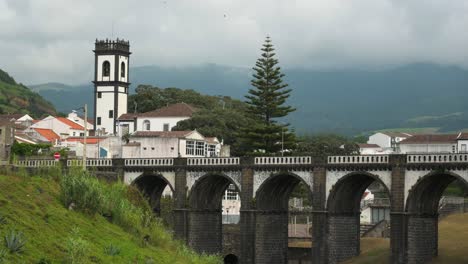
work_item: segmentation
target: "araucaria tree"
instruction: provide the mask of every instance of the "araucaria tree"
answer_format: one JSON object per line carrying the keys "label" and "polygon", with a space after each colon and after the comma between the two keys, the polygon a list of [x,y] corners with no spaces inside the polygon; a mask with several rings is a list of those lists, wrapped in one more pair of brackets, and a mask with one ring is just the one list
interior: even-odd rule
{"label": "araucaria tree", "polygon": [[248,152],[263,151],[266,153],[276,153],[294,148],[295,135],[288,130],[289,124],[278,123],[278,119],[286,116],[291,112],[296,110],[290,106],[285,105],[287,99],[290,95],[291,89],[286,88],[288,85],[281,80],[285,75],[281,73],[281,69],[278,65],[278,61],[275,57],[274,48],[269,37],[267,37],[261,49],[262,53],[260,58],[256,62],[253,75],[253,79],[250,84],[254,87],[250,89],[246,97],[248,106],[248,112],[254,116],[257,121],[255,124],[248,127],[242,133]]}

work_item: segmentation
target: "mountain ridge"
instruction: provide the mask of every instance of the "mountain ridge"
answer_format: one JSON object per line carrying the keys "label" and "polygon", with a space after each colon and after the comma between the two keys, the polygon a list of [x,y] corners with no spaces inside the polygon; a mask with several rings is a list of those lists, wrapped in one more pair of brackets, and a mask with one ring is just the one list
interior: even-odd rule
{"label": "mountain ridge", "polygon": [[[468,107],[465,103],[468,99],[468,71],[455,66],[444,66],[422,63],[391,68],[372,70],[361,69],[355,70],[331,70],[323,71],[294,68],[283,68],[284,80],[293,90],[287,103],[297,108],[296,112],[290,115],[288,119],[299,133],[320,132],[330,132],[353,135],[367,131],[387,128],[415,126],[420,127],[433,127],[435,123],[442,131],[465,128],[468,123]],[[230,96],[241,100],[250,87],[251,69],[247,68],[213,64],[204,64],[196,66],[174,67],[164,67],[153,65],[132,68],[130,76],[132,85],[130,90],[132,94],[137,84],[147,84],[162,87],[176,87],[184,89],[192,89],[204,94]],[[92,84],[69,86],[60,90],[56,83],[49,91],[44,85],[37,91],[53,103],[58,102],[57,109],[64,112],[63,97],[68,95],[80,100],[77,104],[86,102],[91,105],[93,101]],[[430,119],[415,121],[424,116],[443,116],[449,115],[446,119]],[[456,116],[451,113],[462,113]],[[35,84],[32,89],[38,89]]]}

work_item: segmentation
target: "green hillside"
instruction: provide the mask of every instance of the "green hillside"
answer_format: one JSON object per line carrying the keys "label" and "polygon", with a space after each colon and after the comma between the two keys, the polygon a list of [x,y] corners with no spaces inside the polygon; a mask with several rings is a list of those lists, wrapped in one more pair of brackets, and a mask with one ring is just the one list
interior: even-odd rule
{"label": "green hillside", "polygon": [[27,87],[22,84],[18,84],[14,79],[5,72],[0,69],[0,113],[6,114],[21,113],[26,113],[38,118],[50,114],[55,115],[56,111],[53,105],[47,101],[40,95],[32,91]]}
{"label": "green hillside", "polygon": [[[25,176],[23,172],[15,176],[0,175],[0,263],[165,263],[169,264],[178,263],[185,264],[194,263],[219,263],[218,257],[197,255],[179,242],[174,240],[156,217],[147,218],[148,205],[138,192],[120,183],[110,184],[99,182],[96,178],[75,173],[67,176],[59,176],[59,171],[55,173],[46,173],[42,176]],[[19,252],[11,252],[6,243],[5,237],[9,235],[22,233],[22,239],[26,242]]]}
{"label": "green hillside", "polygon": [[[456,131],[465,128],[468,121],[468,70],[462,68],[421,63],[391,68],[370,70],[336,69],[325,70],[303,69],[283,67],[284,79],[292,90],[288,104],[298,109],[287,118],[298,133],[323,132],[330,132],[349,135],[356,135],[363,132],[391,128],[411,128],[438,127],[440,132]],[[184,89],[192,89],[202,94],[228,96],[242,100],[251,86],[252,73],[250,67],[244,68],[210,64],[182,67],[168,67],[154,66],[132,67],[130,76],[132,85],[129,90],[133,93],[140,84],[162,87],[178,87]],[[73,106],[67,102],[66,98],[73,98],[78,105],[93,103],[93,88],[90,82],[93,78],[91,75],[82,80],[83,85],[69,86],[55,83],[33,86],[45,99],[52,101],[59,111],[66,112],[71,110]]]}

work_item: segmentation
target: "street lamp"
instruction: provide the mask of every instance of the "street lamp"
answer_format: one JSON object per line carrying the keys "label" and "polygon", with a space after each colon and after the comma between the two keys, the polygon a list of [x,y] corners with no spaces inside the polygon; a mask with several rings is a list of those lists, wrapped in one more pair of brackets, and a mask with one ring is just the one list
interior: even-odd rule
{"label": "street lamp", "polygon": [[83,155],[82,159],[83,165],[83,169],[86,169],[86,157],[87,133],[87,104],[84,104],[84,106],[77,109],[78,110],[83,110],[84,114],[84,133],[83,150]]}

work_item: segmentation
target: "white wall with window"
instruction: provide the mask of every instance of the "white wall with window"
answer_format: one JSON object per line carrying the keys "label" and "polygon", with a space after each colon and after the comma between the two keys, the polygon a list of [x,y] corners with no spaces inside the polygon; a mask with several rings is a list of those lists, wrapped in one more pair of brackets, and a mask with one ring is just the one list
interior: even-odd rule
{"label": "white wall with window", "polygon": [[147,131],[151,131],[171,131],[173,127],[177,126],[177,122],[187,119],[191,117],[143,117],[139,116],[137,119],[137,131],[146,131],[146,126],[143,125],[144,122],[149,122],[150,124],[150,130]]}
{"label": "white wall with window", "polygon": [[462,139],[457,141],[457,147],[458,153],[468,153],[468,139]]}
{"label": "white wall with window", "polygon": [[240,216],[240,208],[241,206],[240,197],[234,185],[230,184],[226,190],[222,200],[222,218],[223,224],[236,224],[239,222]]}

